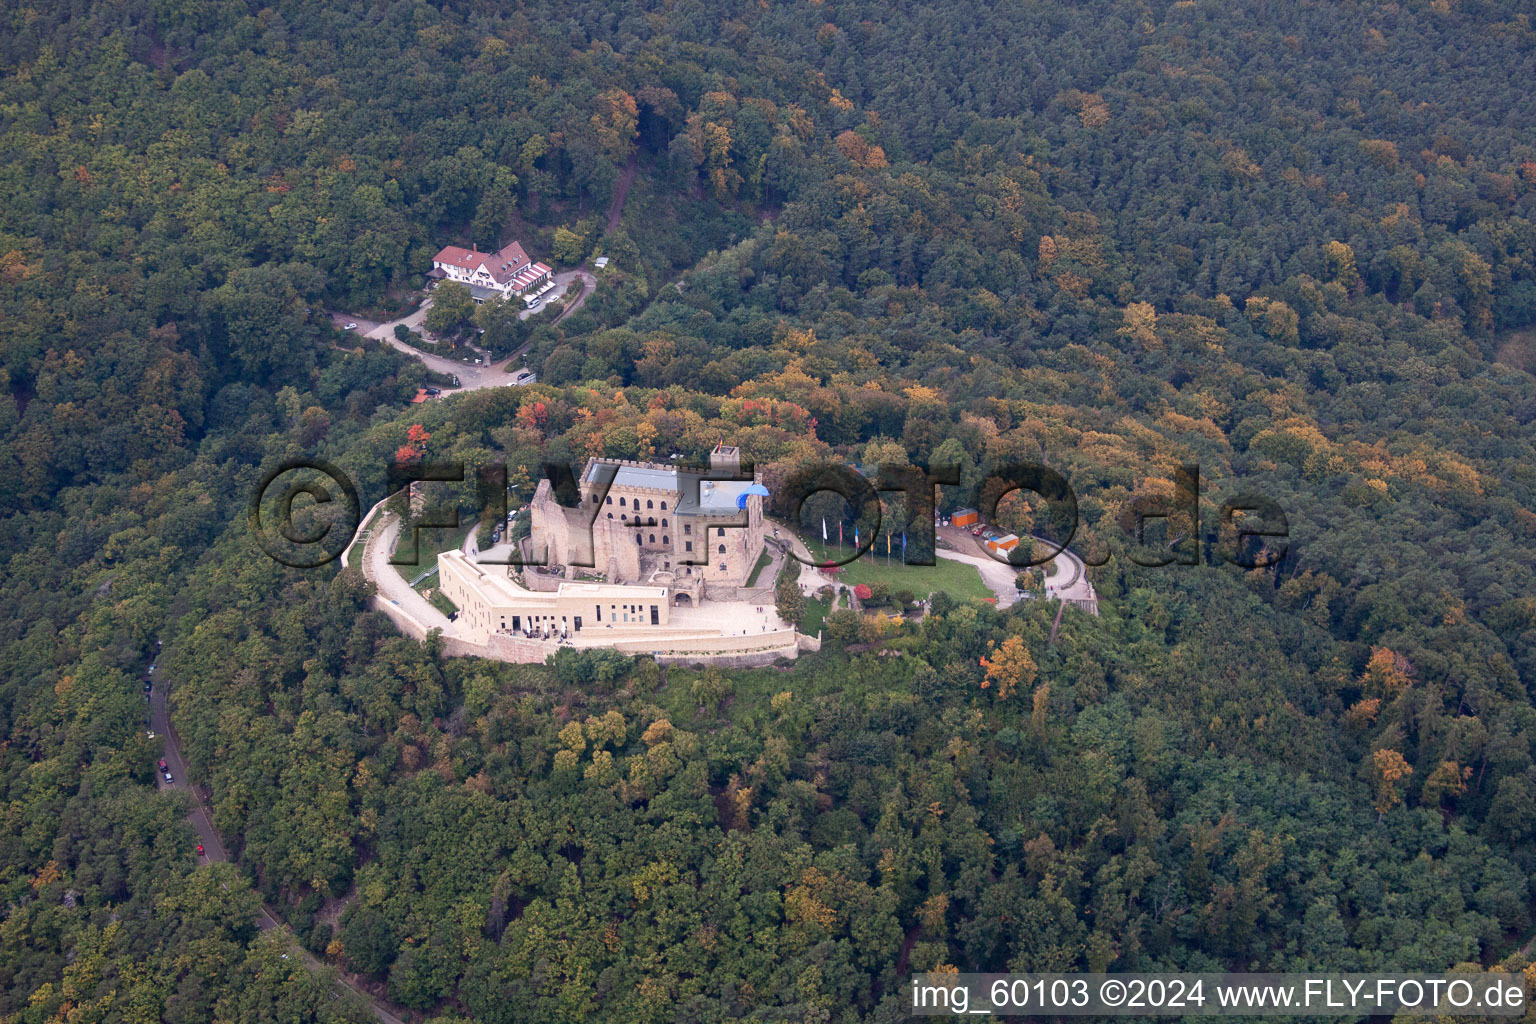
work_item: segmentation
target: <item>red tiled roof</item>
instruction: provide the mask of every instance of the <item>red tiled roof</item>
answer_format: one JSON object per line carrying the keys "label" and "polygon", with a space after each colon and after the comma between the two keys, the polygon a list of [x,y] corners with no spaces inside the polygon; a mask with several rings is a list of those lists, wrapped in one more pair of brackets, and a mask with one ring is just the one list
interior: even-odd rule
{"label": "red tiled roof", "polygon": [[[453,246],[445,246],[434,258],[434,263],[455,266],[463,270],[474,272],[483,264],[496,282],[505,285],[515,277],[530,269],[529,258],[520,243],[514,241],[496,253],[483,253],[476,250]],[[548,272],[547,266],[543,272]]]}
{"label": "red tiled roof", "polygon": [[458,266],[465,269],[474,269],[483,261],[488,261],[492,257],[472,249],[466,249],[455,246],[445,246],[434,258],[434,263],[444,263]]}

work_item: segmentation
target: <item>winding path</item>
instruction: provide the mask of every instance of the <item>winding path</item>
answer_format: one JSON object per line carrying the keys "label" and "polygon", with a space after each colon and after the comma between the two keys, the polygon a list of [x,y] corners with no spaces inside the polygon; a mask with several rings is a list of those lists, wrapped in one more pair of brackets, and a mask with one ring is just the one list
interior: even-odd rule
{"label": "winding path", "polygon": [[616,231],[621,221],[624,204],[628,193],[636,178],[638,169],[637,155],[632,153],[617,183],[606,221],[605,231],[609,233]]}
{"label": "winding path", "polygon": [[[168,707],[169,685],[164,676],[154,679],[150,697],[151,729],[164,738],[163,758],[175,781],[166,784],[162,774],[155,775],[159,790],[174,790],[186,793],[191,797],[188,819],[197,832],[204,850],[203,859],[209,862],[230,862],[229,857],[221,838],[213,825],[210,810],[203,796],[188,780],[187,768],[179,748],[179,740],[169,720]],[[387,1008],[385,1004],[340,972],[325,964],[295,942],[293,946],[311,971],[333,973],[338,986],[357,996],[381,1024],[406,1024],[406,1021]],[[282,928],[282,924],[271,908],[263,902],[256,920],[257,928],[264,931]]]}
{"label": "winding path", "polygon": [[[579,278],[582,283],[582,290],[571,303],[567,305],[555,319],[554,324],[558,325],[583,306],[596,289],[597,280],[593,274],[582,268],[577,268],[563,273],[572,278]],[[519,355],[523,349],[513,355]]]}
{"label": "winding path", "polygon": [[[415,357],[436,373],[459,377],[460,386],[454,393],[495,387],[516,386],[508,371],[509,365],[528,349],[526,344],[502,360],[480,365],[468,364],[416,348],[401,341],[394,336],[395,326],[403,325],[410,329],[419,329],[432,302],[429,297],[413,312],[396,320],[381,323],[347,313],[330,312],[330,319],[338,328],[347,323],[357,323],[356,332],[367,338],[383,342],[403,353]],[[557,324],[583,306],[596,288],[596,278],[590,271],[579,267],[554,274],[557,290],[551,294],[552,298],[561,296],[576,282],[580,281],[582,292],[552,321]],[[534,314],[535,310],[525,310],[519,313],[519,319],[525,319]]]}
{"label": "winding path", "polygon": [[[941,558],[973,565],[977,568],[983,580],[997,597],[999,607],[1008,607],[1022,598],[1015,585],[1018,569],[991,556],[966,529],[953,527],[941,527],[937,534],[952,545],[951,549],[937,549],[936,554]],[[1097,616],[1097,596],[1080,557],[1064,548],[1053,557],[1053,571],[1044,579],[1045,597],[1083,606]],[[1030,538],[1049,549],[1057,547],[1054,542],[1041,538]]]}
{"label": "winding path", "polygon": [[[360,558],[360,566],[366,579],[374,583],[380,596],[397,607],[420,626],[423,635],[433,629],[440,629],[445,637],[458,637],[457,627],[446,615],[410,586],[399,574],[389,560],[395,547],[395,539],[402,527],[400,517],[386,510],[373,519],[370,536],[366,539]],[[472,530],[465,543],[475,536]]]}

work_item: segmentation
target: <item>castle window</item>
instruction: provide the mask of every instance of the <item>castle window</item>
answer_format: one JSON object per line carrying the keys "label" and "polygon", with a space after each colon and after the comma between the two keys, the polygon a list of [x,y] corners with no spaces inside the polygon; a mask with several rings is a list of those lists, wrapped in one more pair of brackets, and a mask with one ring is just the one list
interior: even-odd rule
{"label": "castle window", "polygon": [[667,505],[666,501],[661,501],[660,507],[663,511],[667,509]]}
{"label": "castle window", "polygon": [[654,508],[654,504],[652,500],[647,500],[646,507],[650,509]]}
{"label": "castle window", "polygon": [[626,497],[621,496],[619,500],[619,505],[622,507],[626,505]]}
{"label": "castle window", "polygon": [[663,528],[667,527],[668,523],[667,518],[663,517],[660,524]]}
{"label": "castle window", "polygon": [[685,551],[689,552],[693,552],[693,543],[690,541],[685,543]]}
{"label": "castle window", "polygon": [[613,504],[613,499],[611,495],[606,496],[605,503],[609,505]]}
{"label": "castle window", "polygon": [[692,529],[691,524],[685,524],[684,529],[684,535],[691,535]]}
{"label": "castle window", "polygon": [[652,544],[656,542],[656,534],[649,534],[649,540]]}
{"label": "castle window", "polygon": [[719,553],[723,555],[726,553],[726,548],[723,544],[719,546]]}
{"label": "castle window", "polygon": [[721,537],[725,537],[725,528],[720,526],[717,530],[717,535]]}
{"label": "castle window", "polygon": [[611,512],[607,512],[607,519],[608,519],[612,520],[613,516]]}
{"label": "castle window", "polygon": [[595,505],[599,504],[599,496],[595,494],[591,494],[591,503]]}
{"label": "castle window", "polygon": [[669,536],[663,534],[662,540],[662,544],[666,545],[670,543]]}

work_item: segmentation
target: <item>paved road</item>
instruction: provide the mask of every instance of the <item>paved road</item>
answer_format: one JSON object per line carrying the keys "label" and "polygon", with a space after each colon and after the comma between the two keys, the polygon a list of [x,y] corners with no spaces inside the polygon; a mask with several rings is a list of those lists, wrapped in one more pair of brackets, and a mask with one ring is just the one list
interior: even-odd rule
{"label": "paved road", "polygon": [[[570,281],[579,278],[583,283],[583,289],[576,299],[561,312],[554,322],[557,325],[581,308],[591,296],[595,290],[597,283],[595,276],[584,269],[578,268],[555,275],[558,284],[562,276],[566,278],[567,288]],[[521,353],[514,353],[515,356]]]}
{"label": "paved road", "polygon": [[[356,332],[365,337],[383,342],[403,353],[419,359],[430,369],[442,374],[456,376],[460,379],[460,392],[495,387],[515,386],[507,368],[526,351],[526,346],[504,359],[492,363],[477,365],[429,353],[406,344],[394,336],[394,327],[403,325],[410,329],[419,329],[431,302],[429,297],[416,311],[394,321],[382,323],[342,312],[331,312],[329,317],[338,328],[348,323],[357,323]],[[582,282],[583,290],[573,303],[561,312],[554,322],[559,323],[586,303],[596,286],[596,278],[582,267],[554,274],[555,288],[544,303],[562,296],[576,280]],[[520,319],[527,319],[538,310],[524,310],[518,314]]]}
{"label": "paved road", "polygon": [[[229,858],[221,838],[213,826],[209,809],[200,793],[190,785],[185,764],[179,749],[179,740],[170,725],[168,713],[169,683],[157,670],[150,698],[151,729],[165,740],[163,757],[174,780],[166,784],[162,773],[156,776],[158,789],[183,791],[191,797],[188,819],[197,832],[205,851],[201,859],[206,862],[228,862]],[[407,1024],[404,1020],[389,1010],[368,992],[338,972],[335,979],[337,984],[359,997],[381,1024]],[[263,904],[256,919],[257,929],[268,930],[282,927],[278,918],[268,906]],[[310,970],[318,972],[332,970],[295,942],[294,947]]]}
{"label": "paved road", "polygon": [[[165,740],[164,758],[174,779],[173,783],[165,783],[162,773],[155,776],[160,790],[176,790],[191,793],[192,805],[188,818],[194,827],[205,850],[204,860],[216,862],[229,861],[220,837],[214,828],[209,814],[198,795],[189,784],[187,770],[179,750],[179,743],[169,724],[168,707],[168,687],[163,677],[157,675],[151,695],[151,729]],[[259,927],[266,928],[275,924],[263,907],[263,920],[258,921]]]}
{"label": "paved road", "polygon": [[[394,514],[381,511],[379,519],[373,523],[360,560],[366,578],[374,582],[381,596],[395,604],[427,629],[440,628],[446,637],[458,636],[456,624],[408,585],[389,561],[396,537],[401,529],[401,519]],[[417,566],[416,572],[429,566]]]}
{"label": "paved road", "polygon": [[[994,558],[980,547],[976,539],[962,528],[938,528],[937,534],[957,549],[936,549],[937,557],[972,565],[977,569],[985,585],[995,594],[998,608],[1006,608],[1018,602],[1022,596],[1016,586],[1017,569]],[[1045,582],[1048,597],[1074,601],[1093,601],[1096,596],[1080,559],[1067,549],[1056,556],[1054,570]],[[837,583],[811,566],[803,566],[799,580],[803,592],[810,596],[823,586]],[[804,560],[812,557],[801,538],[793,532],[781,529],[781,540],[787,539]]]}
{"label": "paved road", "polygon": [[[938,535],[952,545],[952,549],[938,549],[939,557],[975,565],[989,587],[997,595],[999,607],[1007,607],[1021,598],[1014,583],[1018,570],[1010,565],[999,561],[983,548],[979,539],[971,536],[968,530],[951,526],[938,528]],[[1097,598],[1080,557],[1069,550],[1062,550],[1054,558],[1053,570],[1044,582],[1047,597],[1077,602],[1089,602]],[[1031,538],[1049,549],[1057,545],[1043,538]]]}

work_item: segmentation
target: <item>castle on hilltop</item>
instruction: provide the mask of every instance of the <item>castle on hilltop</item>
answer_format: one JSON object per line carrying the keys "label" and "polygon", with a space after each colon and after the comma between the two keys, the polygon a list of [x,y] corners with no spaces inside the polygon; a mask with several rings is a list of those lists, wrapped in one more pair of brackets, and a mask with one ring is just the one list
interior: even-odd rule
{"label": "castle on hilltop", "polygon": [[531,506],[534,548],[543,545],[550,565],[588,564],[606,575],[607,583],[666,586],[674,604],[697,604],[709,589],[744,587],[765,546],[763,499],[769,492],[755,479],[728,479],[741,475],[739,448],[719,444],[711,451],[709,473],[661,464],[593,458],[586,463],[579,483],[580,507],[560,506],[547,479],[539,484]]}
{"label": "castle on hilltop", "polygon": [[610,647],[623,651],[676,657],[744,659],[746,663],[796,656],[801,645],[817,644],[777,619],[770,590],[747,588],[766,545],[763,499],[769,492],[757,479],[742,478],[739,449],[721,444],[711,452],[708,471],[644,462],[593,458],[584,465],[571,506],[559,504],[550,480],[540,481],[531,504],[531,535],[524,550],[547,565],[564,567],[553,575],[530,568],[518,574],[478,562],[458,548],[438,555],[440,591],[458,609],[454,636],[479,651],[510,660],[543,660],[548,642]]}

